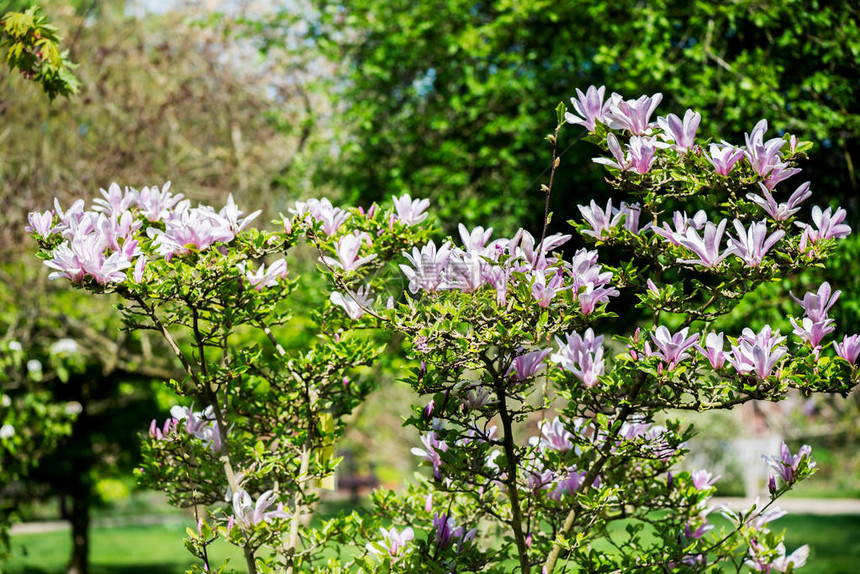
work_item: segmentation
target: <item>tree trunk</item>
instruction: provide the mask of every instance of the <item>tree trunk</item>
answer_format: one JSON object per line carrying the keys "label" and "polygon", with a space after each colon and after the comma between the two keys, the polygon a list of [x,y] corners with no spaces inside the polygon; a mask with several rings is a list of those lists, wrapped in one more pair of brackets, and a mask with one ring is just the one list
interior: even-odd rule
{"label": "tree trunk", "polygon": [[72,541],[71,561],[67,574],[88,574],[89,558],[90,495],[91,488],[88,477],[81,477],[73,493],[72,500],[72,512],[70,517]]}

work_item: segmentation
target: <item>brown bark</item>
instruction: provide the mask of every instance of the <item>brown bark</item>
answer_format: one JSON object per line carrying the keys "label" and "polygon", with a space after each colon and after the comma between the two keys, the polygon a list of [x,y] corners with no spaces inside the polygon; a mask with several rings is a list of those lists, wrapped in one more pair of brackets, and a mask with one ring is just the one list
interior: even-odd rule
{"label": "brown bark", "polygon": [[90,502],[91,488],[87,478],[83,477],[78,479],[78,483],[72,494],[72,512],[69,518],[71,525],[72,546],[71,559],[67,574],[89,574],[89,537],[90,515]]}

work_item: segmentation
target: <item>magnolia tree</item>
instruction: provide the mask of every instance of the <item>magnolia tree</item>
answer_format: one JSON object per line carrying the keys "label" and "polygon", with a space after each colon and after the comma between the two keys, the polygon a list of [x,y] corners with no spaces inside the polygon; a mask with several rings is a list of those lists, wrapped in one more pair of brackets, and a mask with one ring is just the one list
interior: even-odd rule
{"label": "magnolia tree", "polygon": [[[815,469],[807,446],[792,454],[786,446],[765,460],[772,468],[768,499],[740,512],[711,505],[717,478],[706,470],[679,471],[692,429],[678,421],[655,424],[667,410],[718,410],[753,400],[780,400],[790,391],[845,393],[856,384],[860,335],[828,341],[835,328],[827,313],[840,294],[827,284],[800,297],[792,335],[758,324],[733,334],[719,331],[719,319],[757,286],[823,262],[838,240],[849,233],[843,210],[812,208],[812,224],[799,220],[803,202],[811,196],[808,183],[787,194],[780,183],[800,172],[795,163],[811,145],[789,137],[766,139],[767,123],[759,122],[742,146],[697,139],[698,112],[652,119],[661,95],[630,100],[594,87],[557,110],[547,200],[560,162],[556,149],[564,123],[584,125],[587,139],[609,153],[594,160],[608,167],[607,181],[619,194],[607,203],[579,206],[584,220],[570,222],[587,242],[612,251],[614,266],[598,264],[598,250],[558,251],[572,236],[547,234],[548,212],[539,238],[524,229],[511,238],[492,238],[492,229],[460,227],[460,241],[427,242],[426,201],[395,197],[393,207],[342,210],[321,199],[301,203],[271,231],[257,231],[231,200],[220,212],[157,189],[103,191],[87,212],[83,202],[30,216],[46,264],[78,287],[124,296],[123,312],[130,328],[157,329],[167,340],[187,372],[171,386],[194,400],[193,406],[174,408],[166,422],[152,425],[139,475],[144,483],[166,491],[175,504],[194,507],[199,521],[185,544],[203,563],[190,570],[222,571],[208,560],[207,547],[221,538],[244,549],[248,572],[693,571],[790,571],[806,562],[807,546],[789,552],[769,524],[783,514],[772,503]],[[402,334],[415,365],[404,377],[423,399],[406,423],[420,430],[422,445],[412,451],[430,467],[401,493],[376,492],[373,513],[355,512],[310,525],[319,491],[336,469],[333,447],[348,414],[373,387],[356,368],[372,362],[382,350],[371,336],[379,328]],[[299,291],[283,257],[306,237],[333,292],[313,314],[317,343],[297,348],[283,340],[291,299]],[[646,327],[610,338],[593,330],[611,325],[612,299],[625,291],[650,318]],[[409,282],[403,294],[389,287],[398,275]],[[715,511],[728,521],[718,531],[711,522]],[[269,342],[248,343],[254,330]]]}

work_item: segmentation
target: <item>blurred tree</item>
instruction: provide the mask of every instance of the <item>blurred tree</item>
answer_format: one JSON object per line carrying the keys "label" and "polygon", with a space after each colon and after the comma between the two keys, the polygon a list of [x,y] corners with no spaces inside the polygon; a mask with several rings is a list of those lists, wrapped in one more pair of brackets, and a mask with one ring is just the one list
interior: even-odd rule
{"label": "blurred tree", "polygon": [[[249,64],[257,59],[255,51],[207,29],[186,25],[187,14],[173,13],[136,18],[127,14],[125,1],[99,2],[95,11],[84,6],[80,14],[68,3],[51,0],[42,4],[62,28],[76,28],[69,53],[80,62],[77,72],[82,84],[78,97],[50,102],[36,96],[35,85],[0,67],[0,245],[0,258],[10,259],[32,244],[22,242],[27,211],[48,206],[55,195],[66,205],[72,200],[115,182],[139,188],[173,179],[174,189],[192,199],[220,203],[232,192],[240,204],[266,208],[269,215],[286,205],[282,188],[276,200],[269,184],[293,157],[300,144],[300,134],[290,137],[277,132],[271,114],[273,93],[282,109],[290,109],[292,92],[281,92],[266,70]],[[278,121],[290,123],[290,113],[281,110]]]}
{"label": "blurred tree", "polygon": [[[179,375],[163,365],[158,347],[153,350],[146,339],[132,338],[126,333],[117,336],[121,324],[115,313],[95,313],[85,294],[70,290],[63,285],[40,283],[31,272],[19,265],[4,270],[0,276],[0,327],[12,341],[16,368],[8,369],[2,387],[11,404],[41,402],[46,418],[32,417],[26,422],[11,410],[3,413],[4,424],[17,424],[18,432],[38,437],[43,446],[34,451],[16,448],[18,467],[32,467],[29,471],[12,474],[3,469],[3,501],[11,509],[28,501],[54,495],[60,496],[63,515],[72,525],[72,550],[69,573],[84,574],[88,571],[89,522],[92,505],[99,500],[95,487],[108,480],[130,475],[139,455],[138,436],[157,412],[164,409],[152,391],[151,381]],[[55,429],[58,425],[67,432],[61,437]]]}
{"label": "blurred tree", "polygon": [[[494,224],[501,232],[539,220],[543,198],[538,185],[550,162],[542,138],[553,124],[552,109],[579,89],[594,83],[627,95],[660,91],[665,95],[659,112],[682,114],[686,106],[703,112],[703,130],[736,142],[763,116],[774,131],[786,130],[819,143],[804,171],[817,191],[856,204],[857,181],[853,166],[860,124],[857,102],[860,95],[860,8],[853,0],[802,0],[715,2],[679,0],[638,1],[572,0],[435,0],[431,1],[315,0],[308,4],[292,3],[271,18],[248,29],[267,53],[277,46],[296,51],[315,47],[340,68],[322,84],[334,101],[336,144],[317,176],[342,188],[354,198],[372,199],[404,191],[434,198],[450,231],[460,222]],[[553,207],[559,221],[576,215],[575,204],[604,176],[581,145],[570,147],[582,128],[572,128],[562,142],[564,169],[559,173]],[[296,30],[306,30],[304,43],[278,41]]]}
{"label": "blurred tree", "polygon": [[[64,281],[46,285],[46,267],[37,272],[15,264],[22,257],[34,265],[33,248],[24,231],[27,211],[48,208],[54,195],[65,205],[113,182],[138,187],[174,179],[173,190],[193,199],[219,203],[231,192],[240,204],[268,207],[268,215],[280,207],[269,184],[290,162],[301,145],[300,133],[291,138],[277,132],[269,113],[273,95],[283,108],[278,119],[288,123],[291,91],[280,89],[265,69],[247,64],[258,59],[254,50],[204,29],[184,24],[185,14],[131,16],[126,2],[63,2],[51,0],[41,3],[61,30],[71,30],[68,46],[82,83],[79,94],[70,100],[47,101],[34,83],[0,65],[0,260],[15,270],[3,272],[0,306],[4,319],[0,327],[23,348],[18,378],[2,385],[13,406],[39,402],[39,413],[51,408],[67,420],[78,411],[74,426],[52,425],[35,415],[26,419],[34,437],[25,444],[25,426],[2,446],[17,447],[18,461],[29,473],[26,481],[22,471],[12,476],[3,457],[3,501],[8,491],[23,495],[60,494],[72,525],[74,546],[70,572],[86,572],[90,506],[104,496],[102,487],[118,477],[127,477],[136,461],[138,437],[152,417],[166,414],[165,397],[154,396],[150,378],[170,376],[170,371],[158,369],[160,349],[147,350],[145,342],[120,335],[109,302],[71,293]],[[59,438],[48,432],[55,426],[73,431],[52,456],[47,453]],[[0,12],[25,9],[20,2],[0,2]],[[0,411],[0,424],[17,423],[5,405]],[[44,366],[42,371],[26,371],[27,361]],[[42,466],[29,472],[37,453]]]}

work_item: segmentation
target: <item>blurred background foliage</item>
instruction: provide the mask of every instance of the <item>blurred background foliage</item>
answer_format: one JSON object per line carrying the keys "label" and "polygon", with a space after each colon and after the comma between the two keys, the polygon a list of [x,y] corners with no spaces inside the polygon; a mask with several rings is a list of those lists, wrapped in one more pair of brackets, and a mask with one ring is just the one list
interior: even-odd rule
{"label": "blurred background foliage", "polygon": [[[497,236],[539,227],[550,154],[543,137],[554,127],[556,105],[593,83],[630,97],[662,91],[661,115],[693,107],[704,115],[699,133],[738,144],[759,119],[768,118],[771,135],[787,131],[815,143],[802,174],[779,186],[786,191],[810,179],[817,203],[845,206],[854,229],[860,224],[856,163],[860,125],[860,7],[851,0],[740,0],[728,3],[673,0],[522,0],[322,1],[47,0],[40,3],[50,23],[56,26],[80,84],[78,95],[50,100],[36,83],[7,66],[0,67],[0,262],[2,266],[1,349],[13,340],[23,347],[20,355],[5,353],[3,392],[18,404],[34,400],[44,418],[30,418],[30,446],[1,461],[3,500],[59,495],[94,506],[131,490],[137,439],[151,418],[163,419],[174,400],[157,380],[174,366],[155,342],[121,333],[109,300],[81,296],[61,282],[49,283],[23,228],[27,212],[89,196],[113,182],[138,188],[173,181],[173,191],[219,206],[231,192],[240,206],[264,209],[263,222],[301,198],[324,195],[345,203],[365,205],[404,192],[431,198],[442,229],[451,234],[458,224],[494,226]],[[357,456],[358,474],[372,471],[386,484],[395,485],[415,467],[399,424],[412,400],[408,389],[394,382],[403,365],[393,352],[367,376],[377,378],[381,389],[355,414],[354,429],[340,448]],[[826,273],[810,273],[760,288],[723,325],[732,332],[769,322],[789,333],[787,315],[800,313],[786,291],[801,295],[827,278],[844,293],[833,313],[842,332],[860,332],[860,239],[848,238]],[[831,463],[822,473],[835,492],[855,496],[859,490],[855,420],[860,411],[856,392],[850,400],[796,401],[774,425],[793,440],[816,441]],[[590,161],[595,149],[579,142],[582,128],[569,125],[560,139],[561,164],[552,195],[553,231],[567,231],[566,219],[579,218],[576,204],[607,198],[603,169]],[[743,412],[700,423],[709,433],[748,424],[759,414]],[[307,340],[309,316],[298,315],[289,325],[294,345]],[[318,294],[312,284],[293,301],[298,309],[312,306]],[[29,2],[0,0],[0,14],[27,9]],[[313,254],[300,254],[296,272],[314,270]],[[51,352],[63,339],[77,342],[75,354]],[[625,314],[612,329],[635,327],[636,314]],[[43,371],[28,371],[29,360],[38,360]],[[13,418],[3,405],[0,424]],[[44,464],[23,480],[38,458]],[[78,472],[81,481],[62,480]]]}
{"label": "blurred background foliage", "polygon": [[[556,103],[568,100],[575,88],[601,84],[628,97],[661,91],[665,96],[659,112],[681,114],[687,106],[703,113],[700,133],[738,143],[759,119],[768,118],[773,133],[787,131],[817,143],[804,172],[820,195],[856,205],[857,180],[854,167],[860,123],[857,104],[860,87],[860,8],[850,0],[820,2],[809,0],[743,0],[727,3],[697,1],[507,0],[486,2],[471,0],[391,1],[353,0],[292,3],[268,16],[234,19],[266,54],[317,49],[338,66],[336,73],[320,79],[333,101],[336,151],[316,177],[337,182],[350,199],[378,198],[392,192],[409,191],[434,198],[450,231],[457,223],[492,224],[505,234],[526,222],[535,226],[541,217],[539,184],[550,159],[543,138],[552,128]],[[591,164],[592,149],[574,143],[582,128],[570,128],[562,143],[564,167],[556,184],[553,205],[559,223],[576,214],[575,205],[600,192],[603,170]],[[284,42],[285,30],[304,30],[304,42]]]}

